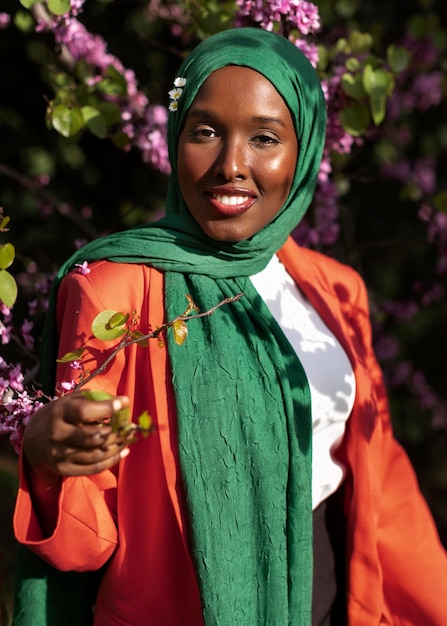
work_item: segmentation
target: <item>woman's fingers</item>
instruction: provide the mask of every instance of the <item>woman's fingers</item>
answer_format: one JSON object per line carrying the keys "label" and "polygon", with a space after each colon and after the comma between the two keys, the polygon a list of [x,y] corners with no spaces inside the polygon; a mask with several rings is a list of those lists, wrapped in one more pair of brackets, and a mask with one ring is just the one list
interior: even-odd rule
{"label": "woman's fingers", "polygon": [[59,402],[65,402],[61,408],[66,422],[73,425],[102,423],[105,419],[109,418],[118,411],[129,406],[129,398],[126,396],[118,396],[109,400],[93,401],[86,398],[81,390],[60,399]]}
{"label": "woman's fingers", "polygon": [[93,475],[111,468],[128,455],[130,451],[128,447],[119,447],[112,450],[108,450],[106,454],[101,454],[95,451],[95,454],[76,453],[69,457],[64,461],[58,464],[58,473],[62,476],[70,476]]}
{"label": "woman's fingers", "polygon": [[92,401],[84,397],[82,392],[75,392],[52,402],[46,405],[35,414],[25,429],[24,452],[31,465],[36,468],[44,468],[60,475],[87,475],[97,473],[113,466],[120,460],[120,455],[128,442],[120,433],[113,432],[111,425],[104,422],[116,412],[129,405],[129,400],[125,395],[103,401]]}

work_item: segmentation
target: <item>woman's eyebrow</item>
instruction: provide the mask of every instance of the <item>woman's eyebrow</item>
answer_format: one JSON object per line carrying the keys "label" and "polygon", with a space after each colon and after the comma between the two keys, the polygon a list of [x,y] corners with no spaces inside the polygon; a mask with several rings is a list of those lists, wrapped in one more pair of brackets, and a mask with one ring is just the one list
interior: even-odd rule
{"label": "woman's eyebrow", "polygon": [[217,119],[217,118],[216,114],[208,110],[200,109],[190,109],[188,113],[188,117],[198,118]]}
{"label": "woman's eyebrow", "polygon": [[255,116],[251,118],[252,121],[257,123],[267,125],[271,124],[275,124],[285,128],[286,126],[285,122],[280,118],[268,116]]}
{"label": "woman's eyebrow", "polygon": [[[284,128],[286,127],[285,122],[280,118],[272,116],[252,116],[249,121],[255,123],[263,125],[267,125],[272,124],[280,126]],[[217,115],[211,111],[203,109],[190,109],[189,113],[189,117],[194,118],[203,118],[213,120],[219,119]]]}

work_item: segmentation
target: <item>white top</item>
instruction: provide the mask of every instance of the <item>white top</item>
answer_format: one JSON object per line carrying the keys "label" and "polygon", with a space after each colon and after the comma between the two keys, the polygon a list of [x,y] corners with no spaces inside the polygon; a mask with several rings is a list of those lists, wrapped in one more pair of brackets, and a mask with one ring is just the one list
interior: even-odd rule
{"label": "white top", "polygon": [[344,479],[344,468],[333,459],[331,452],[339,445],[345,430],[345,425],[353,407],[355,396],[355,380],[352,367],[345,352],[336,338],[301,292],[276,255],[275,255],[263,271],[251,277],[252,282],[283,331],[301,361],[307,377],[310,389],[313,427],[312,466],[312,499],[313,509],[336,490]]}

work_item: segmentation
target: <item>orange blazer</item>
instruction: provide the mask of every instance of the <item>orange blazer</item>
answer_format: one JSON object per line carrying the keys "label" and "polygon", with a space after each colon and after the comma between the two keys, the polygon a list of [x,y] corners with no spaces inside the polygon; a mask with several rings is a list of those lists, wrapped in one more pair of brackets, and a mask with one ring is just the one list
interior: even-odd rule
{"label": "orange blazer", "polygon": [[[200,599],[189,550],[188,525],[178,459],[175,406],[167,350],[151,340],[148,348],[133,346],[118,354],[105,373],[95,378],[88,386],[130,396],[135,417],[148,409],[157,425],[155,433],[133,445],[130,454],[115,468],[90,477],[66,477],[58,497],[59,516],[53,535],[45,537],[33,509],[26,481],[22,473],[14,518],[15,537],[60,570],[92,571],[108,563],[98,594],[95,615],[95,626],[146,626],[149,618],[152,626],[200,626],[202,622]],[[372,349],[367,294],[362,280],[354,270],[315,252],[300,248],[290,238],[278,254],[296,283],[343,346],[351,362],[356,378],[356,399],[338,455],[347,468],[345,508],[347,517],[348,619],[351,626],[399,625],[404,626],[445,626],[447,622],[447,558],[406,454],[393,437],[382,376]],[[163,274],[153,268],[100,261],[91,265],[91,273],[84,276],[74,272],[63,280],[58,298],[59,356],[87,342],[94,349],[88,365],[90,369],[103,362],[109,349],[91,337],[90,324],[99,311],[110,309],[126,313],[136,311],[143,334],[164,323]],[[69,365],[59,365],[58,381],[72,379]]]}

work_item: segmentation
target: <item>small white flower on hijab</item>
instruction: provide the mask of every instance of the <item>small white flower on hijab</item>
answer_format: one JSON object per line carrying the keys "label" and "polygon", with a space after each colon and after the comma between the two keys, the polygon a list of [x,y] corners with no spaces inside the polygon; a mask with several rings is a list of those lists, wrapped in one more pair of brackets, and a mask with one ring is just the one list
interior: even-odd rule
{"label": "small white flower on hijab", "polygon": [[183,91],[183,87],[185,86],[186,82],[186,78],[180,77],[176,77],[174,81],[174,89],[170,90],[168,94],[171,101],[169,105],[169,111],[173,112],[177,111],[178,107],[178,101]]}

